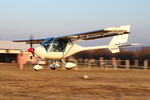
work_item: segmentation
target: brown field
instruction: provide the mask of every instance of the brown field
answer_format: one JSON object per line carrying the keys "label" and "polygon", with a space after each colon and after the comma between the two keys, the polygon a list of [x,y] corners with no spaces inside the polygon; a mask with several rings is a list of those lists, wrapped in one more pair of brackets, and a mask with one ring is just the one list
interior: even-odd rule
{"label": "brown field", "polygon": [[[0,64],[0,100],[150,100],[150,71],[144,70],[97,70],[99,69],[91,70],[81,70],[77,71],[73,70],[63,70],[57,69],[59,70],[52,71],[47,68],[44,68],[43,70],[36,72],[32,69],[31,70],[31,65],[25,66],[26,68],[22,70],[18,69],[16,64]],[[80,77],[84,75],[88,75],[90,77],[87,79],[82,79],[84,78]]]}

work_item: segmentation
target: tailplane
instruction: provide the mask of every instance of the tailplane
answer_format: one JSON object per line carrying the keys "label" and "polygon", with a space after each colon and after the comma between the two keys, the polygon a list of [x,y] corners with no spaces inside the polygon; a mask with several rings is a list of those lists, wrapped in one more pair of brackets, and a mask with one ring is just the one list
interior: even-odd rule
{"label": "tailplane", "polygon": [[111,31],[116,31],[120,30],[121,31],[130,32],[130,27],[132,26],[128,25],[124,25],[119,27],[113,27],[107,28],[104,30]]}

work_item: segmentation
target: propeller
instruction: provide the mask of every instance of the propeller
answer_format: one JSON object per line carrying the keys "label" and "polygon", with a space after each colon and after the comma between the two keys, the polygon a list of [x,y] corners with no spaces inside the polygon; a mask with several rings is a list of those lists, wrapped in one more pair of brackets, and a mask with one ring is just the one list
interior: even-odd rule
{"label": "propeller", "polygon": [[34,35],[30,34],[29,39],[30,43],[29,41],[30,47],[28,50],[28,52],[31,52],[34,58],[35,54],[34,54],[33,41],[33,36]]}
{"label": "propeller", "polygon": [[30,43],[30,48],[34,47],[33,46],[33,34],[30,34],[29,41],[30,41],[29,45]]}

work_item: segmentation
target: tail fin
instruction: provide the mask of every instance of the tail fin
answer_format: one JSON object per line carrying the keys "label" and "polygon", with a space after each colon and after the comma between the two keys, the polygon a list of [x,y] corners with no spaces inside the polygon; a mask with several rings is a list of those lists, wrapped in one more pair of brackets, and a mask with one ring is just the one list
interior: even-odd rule
{"label": "tail fin", "polygon": [[125,35],[120,35],[114,36],[110,43],[109,44],[109,49],[112,53],[116,53],[120,52],[119,47],[120,45],[118,44],[125,43],[128,41],[128,35],[130,34],[123,34]]}
{"label": "tail fin", "polygon": [[113,45],[118,44],[125,43],[129,40],[128,39],[129,34],[125,34],[121,35],[118,35],[113,37],[113,38],[109,44],[109,45]]}

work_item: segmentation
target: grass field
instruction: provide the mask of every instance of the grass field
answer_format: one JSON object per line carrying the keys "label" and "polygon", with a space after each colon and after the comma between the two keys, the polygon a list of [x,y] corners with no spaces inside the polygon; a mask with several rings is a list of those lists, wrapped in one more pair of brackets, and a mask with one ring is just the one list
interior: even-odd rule
{"label": "grass field", "polygon": [[[24,67],[26,68],[22,70],[18,69],[16,64],[0,64],[0,100],[150,100],[150,71],[142,70],[88,70],[77,70],[79,71],[71,70],[63,70],[57,69],[59,70],[52,71],[47,68],[44,68],[43,70],[36,72],[31,68],[33,66],[29,65]],[[84,75],[88,75],[90,77],[87,79],[83,79],[82,76]]]}

